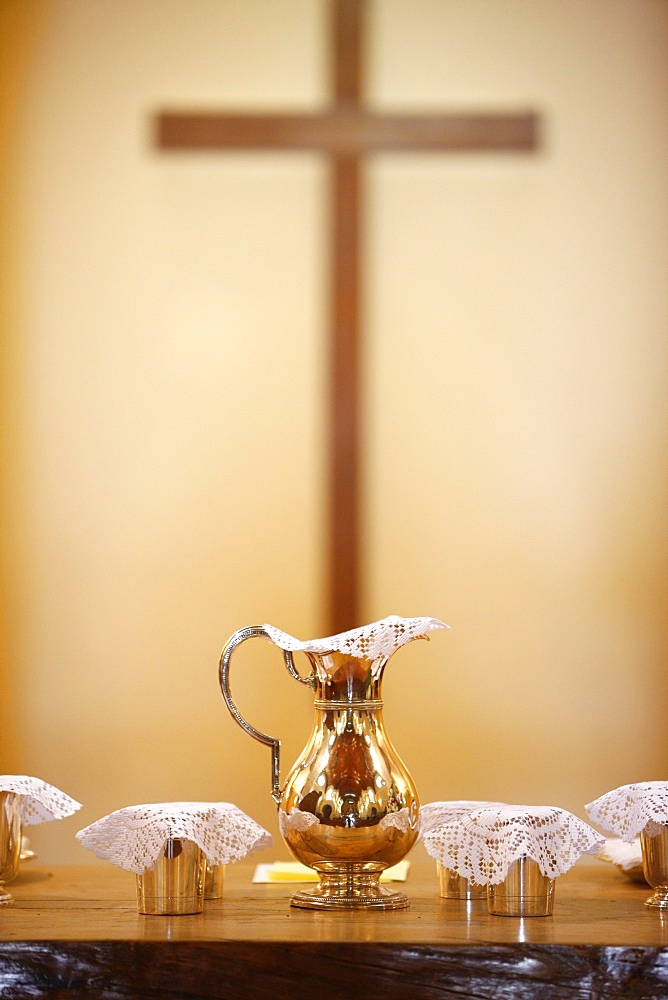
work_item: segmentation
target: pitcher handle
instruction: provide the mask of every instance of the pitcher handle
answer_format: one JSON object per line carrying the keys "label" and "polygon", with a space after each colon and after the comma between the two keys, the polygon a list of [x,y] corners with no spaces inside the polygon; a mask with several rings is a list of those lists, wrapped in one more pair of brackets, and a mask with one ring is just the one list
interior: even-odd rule
{"label": "pitcher handle", "polygon": [[[272,798],[277,805],[281,803],[282,795],[280,787],[280,739],[264,734],[249,724],[242,716],[232,696],[229,683],[230,662],[233,651],[243,642],[250,638],[261,637],[273,642],[265,628],[261,626],[249,626],[234,633],[226,644],[221,655],[219,673],[221,690],[227,707],[241,728],[252,737],[267,746],[271,747],[272,757]],[[291,651],[283,650],[285,664],[291,675],[300,682],[310,684],[311,678],[301,676],[295,668]]]}

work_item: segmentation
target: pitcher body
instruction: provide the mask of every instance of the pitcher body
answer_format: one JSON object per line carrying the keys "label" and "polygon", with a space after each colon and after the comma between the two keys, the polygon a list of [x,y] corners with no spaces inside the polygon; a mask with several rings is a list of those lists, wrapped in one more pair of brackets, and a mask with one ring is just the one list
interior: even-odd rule
{"label": "pitcher body", "polygon": [[380,872],[396,864],[406,856],[417,839],[418,795],[410,774],[392,746],[384,728],[380,692],[380,665],[335,652],[316,658],[315,726],[310,741],[289,773],[279,806],[279,829],[290,851],[301,862],[326,876],[341,864],[370,866],[365,870]]}

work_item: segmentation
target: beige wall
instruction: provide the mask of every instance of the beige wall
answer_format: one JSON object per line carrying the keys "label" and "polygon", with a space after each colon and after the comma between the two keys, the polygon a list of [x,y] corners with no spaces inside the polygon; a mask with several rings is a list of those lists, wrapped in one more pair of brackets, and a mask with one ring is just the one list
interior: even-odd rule
{"label": "beige wall", "polygon": [[[160,156],[150,149],[149,115],[161,106],[318,107],[326,95],[325,5],[317,0],[139,0],[52,0],[27,73],[21,76],[6,172],[12,239],[2,345],[10,374],[4,477],[5,705],[17,734],[3,725],[2,771],[39,774],[85,803],[78,817],[33,831],[35,846],[48,860],[90,861],[72,838],[78,827],[123,804],[181,798],[233,800],[278,835],[269,789],[269,751],[245,737],[226,713],[217,687],[217,660],[223,641],[240,626],[266,620],[305,638],[323,629],[325,168],[316,156]],[[559,803],[581,814],[588,799],[624,781],[666,776],[666,361],[668,245],[667,200],[668,8],[652,0],[379,0],[371,5],[368,99],[381,108],[536,108],[543,118],[542,148],[536,155],[380,156],[367,169],[365,489],[365,621],[391,613],[438,615],[453,629],[398,653],[386,680],[388,729],[427,799],[470,797]],[[304,742],[312,721],[308,693],[290,681],[269,645],[240,653],[233,688],[251,722],[283,737],[286,766]]]}

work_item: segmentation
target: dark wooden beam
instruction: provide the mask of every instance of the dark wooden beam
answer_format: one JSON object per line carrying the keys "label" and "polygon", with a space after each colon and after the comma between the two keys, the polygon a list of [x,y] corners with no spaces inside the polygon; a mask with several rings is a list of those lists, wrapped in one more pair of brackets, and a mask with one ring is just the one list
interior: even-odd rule
{"label": "dark wooden beam", "polygon": [[532,113],[496,115],[481,114],[415,115],[377,115],[359,110],[333,108],[318,114],[266,115],[223,114],[215,112],[164,112],[158,115],[156,125],[156,145],[163,150],[254,150],[313,151],[345,156],[387,151],[425,152],[504,151],[525,151],[534,149],[537,141],[537,117]]}

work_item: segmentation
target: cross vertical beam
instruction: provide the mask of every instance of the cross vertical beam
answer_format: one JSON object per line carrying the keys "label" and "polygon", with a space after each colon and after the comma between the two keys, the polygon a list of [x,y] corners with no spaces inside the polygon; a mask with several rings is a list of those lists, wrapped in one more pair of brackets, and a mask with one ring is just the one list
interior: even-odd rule
{"label": "cross vertical beam", "polygon": [[[329,570],[327,582],[326,607],[329,634],[335,634],[360,624],[358,617],[360,603],[360,464],[361,442],[360,400],[361,220],[361,168],[359,155],[338,152],[333,158],[331,177],[332,193],[331,199],[330,328],[329,412],[327,553]],[[358,107],[361,96],[362,21],[360,4],[348,0],[334,0],[332,34],[334,41],[333,87],[335,108]]]}

